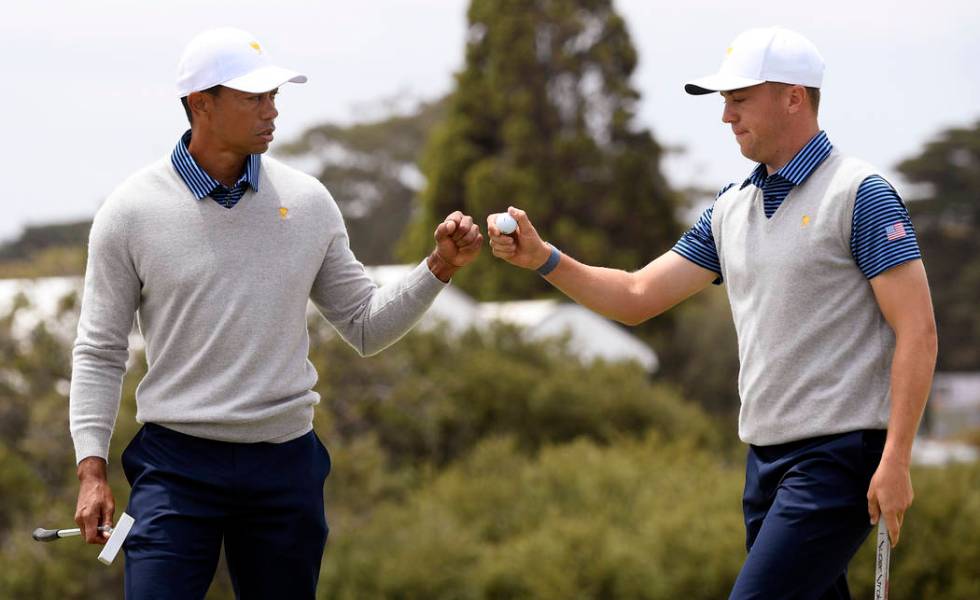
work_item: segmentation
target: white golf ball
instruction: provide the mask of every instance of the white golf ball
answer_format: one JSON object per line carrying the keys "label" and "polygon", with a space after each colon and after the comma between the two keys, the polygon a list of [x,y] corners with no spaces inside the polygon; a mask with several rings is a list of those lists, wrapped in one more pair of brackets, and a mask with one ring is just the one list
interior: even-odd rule
{"label": "white golf ball", "polygon": [[515,219],[507,213],[503,213],[497,215],[495,222],[497,227],[502,234],[511,234],[517,229],[517,223]]}

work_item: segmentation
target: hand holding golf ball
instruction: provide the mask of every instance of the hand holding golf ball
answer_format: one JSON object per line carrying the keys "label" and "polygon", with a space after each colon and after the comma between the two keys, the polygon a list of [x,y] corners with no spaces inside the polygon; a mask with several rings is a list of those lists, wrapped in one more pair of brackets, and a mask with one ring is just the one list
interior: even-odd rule
{"label": "hand holding golf ball", "polygon": [[537,232],[524,211],[518,208],[510,207],[507,212],[489,215],[487,219],[490,244],[493,255],[506,261],[516,266],[528,269],[535,269],[541,266],[547,260],[550,253],[550,247],[542,241]]}
{"label": "hand holding golf ball", "polygon": [[514,233],[517,228],[517,222],[509,213],[502,213],[497,215],[495,220],[497,228],[502,234],[508,235]]}

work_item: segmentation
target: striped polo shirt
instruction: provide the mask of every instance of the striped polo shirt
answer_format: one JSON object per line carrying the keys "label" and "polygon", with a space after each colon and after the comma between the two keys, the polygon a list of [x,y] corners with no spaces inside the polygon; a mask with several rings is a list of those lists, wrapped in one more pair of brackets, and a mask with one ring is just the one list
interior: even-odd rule
{"label": "striped polo shirt", "polygon": [[[870,175],[860,185],[856,194],[852,223],[850,246],[855,262],[866,278],[870,279],[893,267],[921,257],[915,234],[906,208],[894,188],[878,175]],[[741,186],[753,185],[762,190],[765,216],[770,219],[794,187],[801,185],[830,154],[833,147],[824,131],[820,131],[785,165],[769,176],[765,164],[759,164]],[[704,268],[720,274],[715,283],[722,283],[720,264],[711,228],[714,205],[705,210],[694,225],[681,237],[671,250]],[[716,198],[732,187],[733,183],[721,189]]]}
{"label": "striped polo shirt", "polygon": [[243,174],[231,188],[226,187],[208,174],[199,166],[189,152],[188,148],[191,138],[191,130],[187,130],[181,137],[171,155],[171,161],[176,171],[195,197],[199,200],[209,196],[226,209],[231,209],[240,201],[249,186],[255,193],[259,190],[260,155],[256,154],[249,155],[245,163],[245,168]]}

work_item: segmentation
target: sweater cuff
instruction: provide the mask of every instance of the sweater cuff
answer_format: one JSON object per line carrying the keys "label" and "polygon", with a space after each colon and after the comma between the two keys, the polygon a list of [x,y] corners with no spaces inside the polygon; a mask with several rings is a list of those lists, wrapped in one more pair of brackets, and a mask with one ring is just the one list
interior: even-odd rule
{"label": "sweater cuff", "polygon": [[99,457],[108,462],[108,454],[109,440],[104,438],[96,431],[77,431],[72,433],[72,437],[74,445],[76,457],[76,464],[89,457]]}
{"label": "sweater cuff", "polygon": [[424,258],[409,276],[411,282],[410,287],[417,287],[421,291],[431,291],[433,298],[443,289],[449,286],[451,282],[444,282],[437,278],[428,267],[427,262],[427,258]]}

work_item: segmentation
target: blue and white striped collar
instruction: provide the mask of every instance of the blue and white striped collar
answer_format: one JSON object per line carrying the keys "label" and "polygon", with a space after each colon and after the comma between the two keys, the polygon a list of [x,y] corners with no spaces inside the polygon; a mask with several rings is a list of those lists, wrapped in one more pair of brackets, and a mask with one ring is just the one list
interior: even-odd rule
{"label": "blue and white striped collar", "polygon": [[[198,165],[189,152],[188,148],[191,138],[191,130],[187,130],[181,137],[173,151],[171,158],[174,167],[194,196],[199,200],[211,194],[221,184],[207,173]],[[251,154],[246,161],[244,173],[235,184],[236,187],[246,181],[253,191],[257,192],[259,188],[260,162],[261,154]]]}
{"label": "blue and white striped collar", "polygon": [[[825,131],[821,130],[785,165],[772,175],[777,175],[797,186],[803,183],[809,176],[830,154],[833,148]],[[757,187],[762,188],[768,176],[766,165],[761,162],[742,184],[740,189],[751,183]]]}

